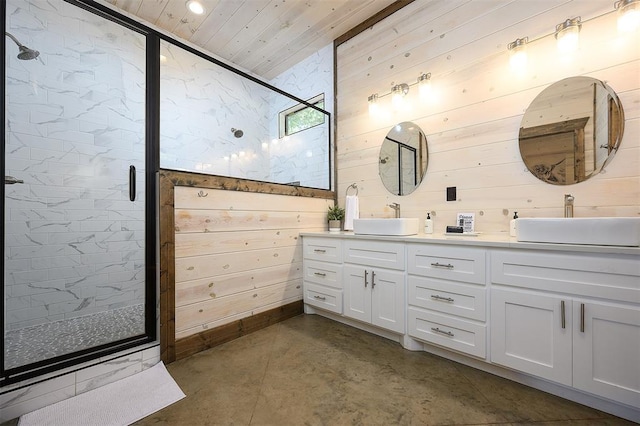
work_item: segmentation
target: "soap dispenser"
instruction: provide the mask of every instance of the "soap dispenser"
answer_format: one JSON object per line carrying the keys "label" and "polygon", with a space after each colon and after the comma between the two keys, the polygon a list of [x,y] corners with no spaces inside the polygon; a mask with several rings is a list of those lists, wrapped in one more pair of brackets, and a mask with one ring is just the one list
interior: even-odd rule
{"label": "soap dispenser", "polygon": [[514,214],[513,219],[510,220],[510,236],[515,237],[516,237],[516,219],[518,219],[517,211],[516,213],[515,211]]}
{"label": "soap dispenser", "polygon": [[427,234],[432,234],[433,232],[433,221],[430,216],[430,212],[428,212],[424,224],[424,233]]}

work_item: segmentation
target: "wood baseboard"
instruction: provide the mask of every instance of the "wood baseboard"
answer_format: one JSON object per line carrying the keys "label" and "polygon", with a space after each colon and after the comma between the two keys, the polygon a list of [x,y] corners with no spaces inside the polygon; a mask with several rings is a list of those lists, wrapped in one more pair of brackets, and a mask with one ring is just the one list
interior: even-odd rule
{"label": "wood baseboard", "polygon": [[182,359],[197,353],[238,338],[244,335],[254,332],[303,313],[303,301],[300,300],[240,320],[181,339],[175,341],[175,360]]}

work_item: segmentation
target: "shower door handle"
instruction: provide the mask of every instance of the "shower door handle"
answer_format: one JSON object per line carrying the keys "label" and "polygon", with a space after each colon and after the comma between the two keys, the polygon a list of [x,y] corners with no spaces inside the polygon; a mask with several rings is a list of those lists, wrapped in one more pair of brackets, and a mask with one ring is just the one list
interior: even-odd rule
{"label": "shower door handle", "polygon": [[129,174],[129,197],[130,201],[135,201],[136,195],[136,169],[134,165],[130,165]]}
{"label": "shower door handle", "polygon": [[15,178],[16,177],[10,176],[5,176],[5,184],[23,184],[24,182],[23,180]]}

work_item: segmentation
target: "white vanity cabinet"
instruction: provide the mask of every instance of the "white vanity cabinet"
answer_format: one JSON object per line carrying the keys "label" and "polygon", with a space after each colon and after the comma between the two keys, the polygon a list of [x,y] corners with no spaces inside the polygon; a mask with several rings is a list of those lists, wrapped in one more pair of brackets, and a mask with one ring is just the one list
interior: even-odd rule
{"label": "white vanity cabinet", "polygon": [[403,334],[405,330],[405,249],[403,243],[387,243],[371,241],[345,240],[344,246],[343,286],[344,296],[344,316],[395,332]]}
{"label": "white vanity cabinet", "polygon": [[496,363],[636,407],[640,407],[640,283],[640,265],[637,256],[618,256],[557,252],[537,252],[526,250],[497,250],[492,253],[491,270],[492,283],[491,296],[491,362]]}
{"label": "white vanity cabinet", "polygon": [[342,243],[341,239],[325,238],[308,238],[303,239],[303,291],[304,303],[339,314],[341,314],[343,305],[342,278]]}
{"label": "white vanity cabinet", "polygon": [[415,339],[435,344],[467,354],[482,358],[486,358],[486,279],[485,274],[486,250],[480,248],[454,247],[441,245],[409,244],[407,250],[408,264],[407,271],[408,299],[407,326],[408,334]]}
{"label": "white vanity cabinet", "polygon": [[628,419],[640,420],[640,248],[522,243],[511,240],[490,240],[437,237],[380,237],[345,234],[303,234],[305,312],[316,313],[399,342],[407,349],[427,351],[561,396]]}

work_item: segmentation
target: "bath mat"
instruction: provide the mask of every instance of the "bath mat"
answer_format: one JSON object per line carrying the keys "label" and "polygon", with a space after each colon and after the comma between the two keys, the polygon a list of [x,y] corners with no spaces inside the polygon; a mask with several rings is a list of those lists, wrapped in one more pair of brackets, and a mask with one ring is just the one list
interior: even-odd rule
{"label": "bath mat", "polygon": [[47,425],[56,426],[121,426],[128,425],[153,413],[185,397],[184,394],[167,371],[163,363],[160,362],[153,367],[131,376],[21,416],[18,425],[23,426],[43,426]]}

